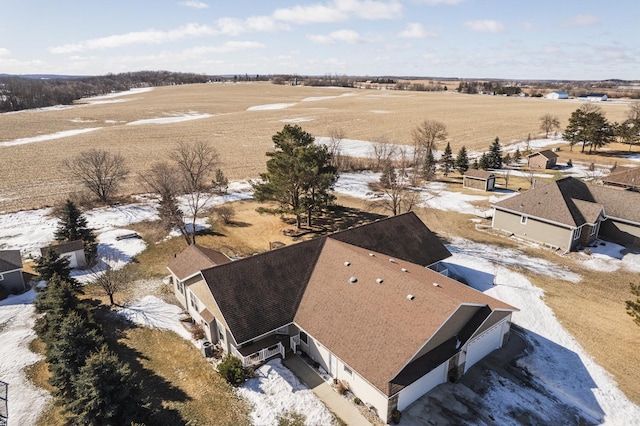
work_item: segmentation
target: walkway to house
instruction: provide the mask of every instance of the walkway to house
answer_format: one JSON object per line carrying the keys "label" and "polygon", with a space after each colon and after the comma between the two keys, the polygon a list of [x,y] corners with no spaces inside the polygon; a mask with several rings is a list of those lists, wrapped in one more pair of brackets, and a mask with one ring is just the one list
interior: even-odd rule
{"label": "walkway to house", "polygon": [[327,407],[332,412],[349,426],[353,425],[358,426],[371,424],[364,416],[359,413],[357,409],[335,391],[303,360],[299,357],[294,355],[289,357],[282,362],[304,383],[311,389],[314,393]]}

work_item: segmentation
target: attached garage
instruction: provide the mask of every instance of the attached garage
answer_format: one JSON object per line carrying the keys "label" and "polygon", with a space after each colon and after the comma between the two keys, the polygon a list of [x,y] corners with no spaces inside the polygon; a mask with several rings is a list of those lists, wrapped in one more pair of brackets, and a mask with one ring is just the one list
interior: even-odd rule
{"label": "attached garage", "polygon": [[465,366],[465,373],[476,363],[494,350],[501,347],[503,338],[506,321],[502,321],[474,338],[468,343]]}
{"label": "attached garage", "polygon": [[447,368],[448,362],[445,362],[433,370],[407,387],[400,391],[398,397],[398,410],[402,411],[403,410],[426,393],[438,385],[447,381]]}

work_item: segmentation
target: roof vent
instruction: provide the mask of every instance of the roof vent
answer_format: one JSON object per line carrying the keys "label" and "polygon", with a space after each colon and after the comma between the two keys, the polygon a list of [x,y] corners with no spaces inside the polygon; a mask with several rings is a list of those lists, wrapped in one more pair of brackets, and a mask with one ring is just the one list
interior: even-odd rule
{"label": "roof vent", "polygon": [[383,279],[381,278],[377,278],[376,281],[378,284],[382,284],[383,283]]}
{"label": "roof vent", "polygon": [[441,287],[439,283],[435,283],[434,281],[433,286],[436,287]]}
{"label": "roof vent", "polygon": [[391,258],[389,258],[389,262],[394,263],[396,263],[395,259]]}
{"label": "roof vent", "polygon": [[373,253],[369,253],[369,256],[374,257],[375,257],[375,254]]}
{"label": "roof vent", "polygon": [[351,284],[355,284],[357,282],[357,278],[353,276],[351,277],[350,277],[349,281]]}
{"label": "roof vent", "polygon": [[407,300],[414,300],[415,296],[411,294],[409,294],[406,296]]}
{"label": "roof vent", "polygon": [[344,266],[350,266],[350,262],[349,261],[345,261],[344,264]]}
{"label": "roof vent", "polygon": [[408,269],[404,268],[400,269],[404,272],[408,272]]}

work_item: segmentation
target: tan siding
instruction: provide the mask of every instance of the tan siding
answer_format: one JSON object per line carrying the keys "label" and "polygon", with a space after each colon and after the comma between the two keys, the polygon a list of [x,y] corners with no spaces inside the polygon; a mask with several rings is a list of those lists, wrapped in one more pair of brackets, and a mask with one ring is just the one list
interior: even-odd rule
{"label": "tan siding", "polygon": [[442,326],[411,360],[412,362],[459,333],[460,329],[472,318],[474,314],[478,311],[479,307],[462,305],[458,309],[447,322],[445,322]]}
{"label": "tan siding", "polygon": [[540,155],[536,155],[531,157],[530,156],[528,163],[529,163],[529,167],[535,169],[546,169],[547,167],[547,160],[544,156]]}
{"label": "tan siding", "polygon": [[640,246],[640,226],[635,226],[628,224],[614,221],[610,219],[608,219],[601,224],[600,234],[603,238],[624,244]]}
{"label": "tan siding", "polygon": [[487,182],[484,180],[480,180],[467,177],[463,177],[463,186],[467,188],[482,190],[486,190]]}
{"label": "tan siding", "polygon": [[567,250],[571,233],[570,229],[561,227],[536,220],[529,217],[526,224],[520,224],[521,216],[496,209],[492,228],[515,234],[517,236],[540,243],[558,247],[563,250]]}

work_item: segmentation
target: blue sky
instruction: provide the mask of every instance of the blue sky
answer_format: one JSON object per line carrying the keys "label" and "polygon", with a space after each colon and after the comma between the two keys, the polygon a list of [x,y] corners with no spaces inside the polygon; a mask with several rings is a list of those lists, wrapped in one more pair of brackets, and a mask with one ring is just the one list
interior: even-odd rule
{"label": "blue sky", "polygon": [[640,3],[636,0],[554,0],[337,0],[319,1],[117,0],[106,1],[48,0],[1,0],[0,5],[0,73],[20,74],[37,73],[92,75],[143,70],[164,70],[216,74],[309,74],[427,76],[474,78],[553,79],[640,79]]}

